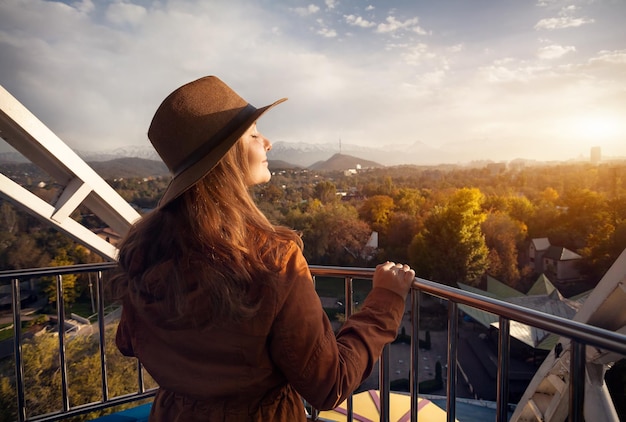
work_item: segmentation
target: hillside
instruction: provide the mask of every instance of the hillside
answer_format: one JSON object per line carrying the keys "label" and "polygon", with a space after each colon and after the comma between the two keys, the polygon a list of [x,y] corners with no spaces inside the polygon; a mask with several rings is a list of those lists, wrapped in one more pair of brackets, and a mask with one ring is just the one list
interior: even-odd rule
{"label": "hillside", "polygon": [[273,160],[269,159],[268,162],[270,171],[271,170],[276,170],[295,169],[300,169],[303,167],[288,162],[283,160]]}
{"label": "hillside", "polygon": [[168,176],[169,172],[165,164],[161,161],[139,158],[120,158],[108,161],[92,162],[87,163],[104,179],[142,177],[149,177]]}
{"label": "hillside", "polygon": [[327,160],[317,162],[310,166],[309,167],[310,170],[323,171],[342,171],[350,169],[354,169],[359,165],[362,169],[369,168],[381,168],[385,166],[375,162],[348,155],[337,153]]}
{"label": "hillside", "polygon": [[[108,180],[122,178],[136,178],[169,176],[168,170],[164,163],[156,160],[133,157],[128,157],[102,161],[89,161],[87,164],[102,177]],[[33,164],[28,162],[0,162],[0,172],[6,175],[19,183],[28,184],[39,181],[48,182],[50,178],[43,171]],[[342,171],[356,168],[358,164],[362,169],[371,168],[381,168],[385,166],[375,162],[348,155],[337,153],[327,160],[318,162],[310,166],[309,170],[322,171]],[[302,167],[283,160],[269,160],[269,168],[273,170],[297,169]]]}
{"label": "hillside", "polygon": [[[106,179],[144,177],[151,177],[168,176],[169,174],[166,165],[160,161],[138,158],[119,158],[113,160],[97,162],[88,162],[87,164],[102,177]],[[49,182],[51,177],[35,165],[29,162],[0,162],[0,172],[18,183],[25,185],[40,181]]]}

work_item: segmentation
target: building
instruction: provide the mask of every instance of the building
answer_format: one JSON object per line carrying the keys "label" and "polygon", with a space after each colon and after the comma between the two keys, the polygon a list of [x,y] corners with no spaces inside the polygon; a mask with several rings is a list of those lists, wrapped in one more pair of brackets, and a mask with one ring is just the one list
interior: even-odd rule
{"label": "building", "polygon": [[552,280],[556,282],[564,282],[579,279],[580,277],[580,273],[577,267],[577,263],[582,257],[578,254],[564,247],[550,246],[543,255],[543,265],[544,273]]}
{"label": "building", "polygon": [[590,162],[593,164],[599,164],[601,160],[601,147],[597,146],[595,146],[591,148],[590,153]]}
{"label": "building", "polygon": [[536,273],[541,274],[543,271],[543,256],[550,246],[549,238],[535,238],[531,240],[529,247],[529,265],[531,269]]}

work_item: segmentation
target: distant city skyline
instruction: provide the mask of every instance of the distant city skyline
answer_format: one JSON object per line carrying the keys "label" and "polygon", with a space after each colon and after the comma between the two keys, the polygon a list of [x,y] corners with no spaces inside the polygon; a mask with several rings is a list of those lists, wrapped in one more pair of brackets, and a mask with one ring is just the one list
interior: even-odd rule
{"label": "distant city skyline", "polygon": [[[259,129],[274,142],[359,145],[365,149],[390,145],[416,146],[448,158],[447,162],[480,160],[509,161],[517,158],[544,161],[589,158],[593,147],[601,147],[602,157],[626,157],[626,31],[622,22],[626,12],[626,2],[615,0],[539,0],[532,2],[443,0],[430,2],[333,0],[319,1],[260,0],[170,1],[131,0],[83,1],[5,0],[0,3],[0,83],[75,151],[106,151],[121,147],[149,146],[146,133],[152,114],[162,99],[180,84],[208,74],[216,74],[257,107],[285,96],[290,99],[260,119]],[[7,144],[0,141],[0,152],[8,150]],[[388,154],[405,154],[390,147]]]}

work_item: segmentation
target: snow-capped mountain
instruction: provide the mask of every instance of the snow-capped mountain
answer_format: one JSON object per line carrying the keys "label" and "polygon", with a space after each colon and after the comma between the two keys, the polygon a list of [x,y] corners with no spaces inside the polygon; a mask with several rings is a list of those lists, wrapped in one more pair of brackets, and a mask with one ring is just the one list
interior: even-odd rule
{"label": "snow-capped mountain", "polygon": [[[432,165],[467,161],[472,158],[441,149],[433,148],[419,141],[412,144],[384,144],[374,147],[346,144],[330,143],[316,144],[301,142],[289,142],[279,141],[274,144],[268,155],[269,160],[282,161],[300,167],[306,168],[316,163],[326,161],[338,153],[378,163],[384,166],[405,165]],[[131,146],[102,151],[75,150],[78,155],[87,162],[100,162],[123,158],[141,158],[151,160],[162,161],[152,146],[146,145],[144,146]],[[24,162],[29,161],[16,152],[5,152],[0,154],[0,162]]]}
{"label": "snow-capped mountain", "polygon": [[130,158],[130,157],[161,161],[161,160],[154,148],[148,145],[144,146],[134,146],[122,147],[106,151],[91,151],[77,150],[76,152],[81,158],[87,162],[100,161],[107,161],[120,158]]}

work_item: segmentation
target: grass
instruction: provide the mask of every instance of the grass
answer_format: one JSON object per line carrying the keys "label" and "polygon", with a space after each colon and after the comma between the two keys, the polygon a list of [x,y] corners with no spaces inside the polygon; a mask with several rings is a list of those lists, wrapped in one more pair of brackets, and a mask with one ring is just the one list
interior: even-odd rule
{"label": "grass", "polygon": [[82,300],[83,299],[73,303],[71,306],[67,308],[66,312],[76,314],[85,318],[92,316],[95,312],[92,311],[91,302],[88,300]]}
{"label": "grass", "polygon": [[[2,341],[13,338],[14,334],[13,323],[7,323],[9,324],[4,324],[0,325],[0,341]],[[29,326],[29,322],[27,321],[22,321],[21,326],[22,324],[22,331],[26,330]],[[7,327],[12,327],[10,328],[5,328]]]}

